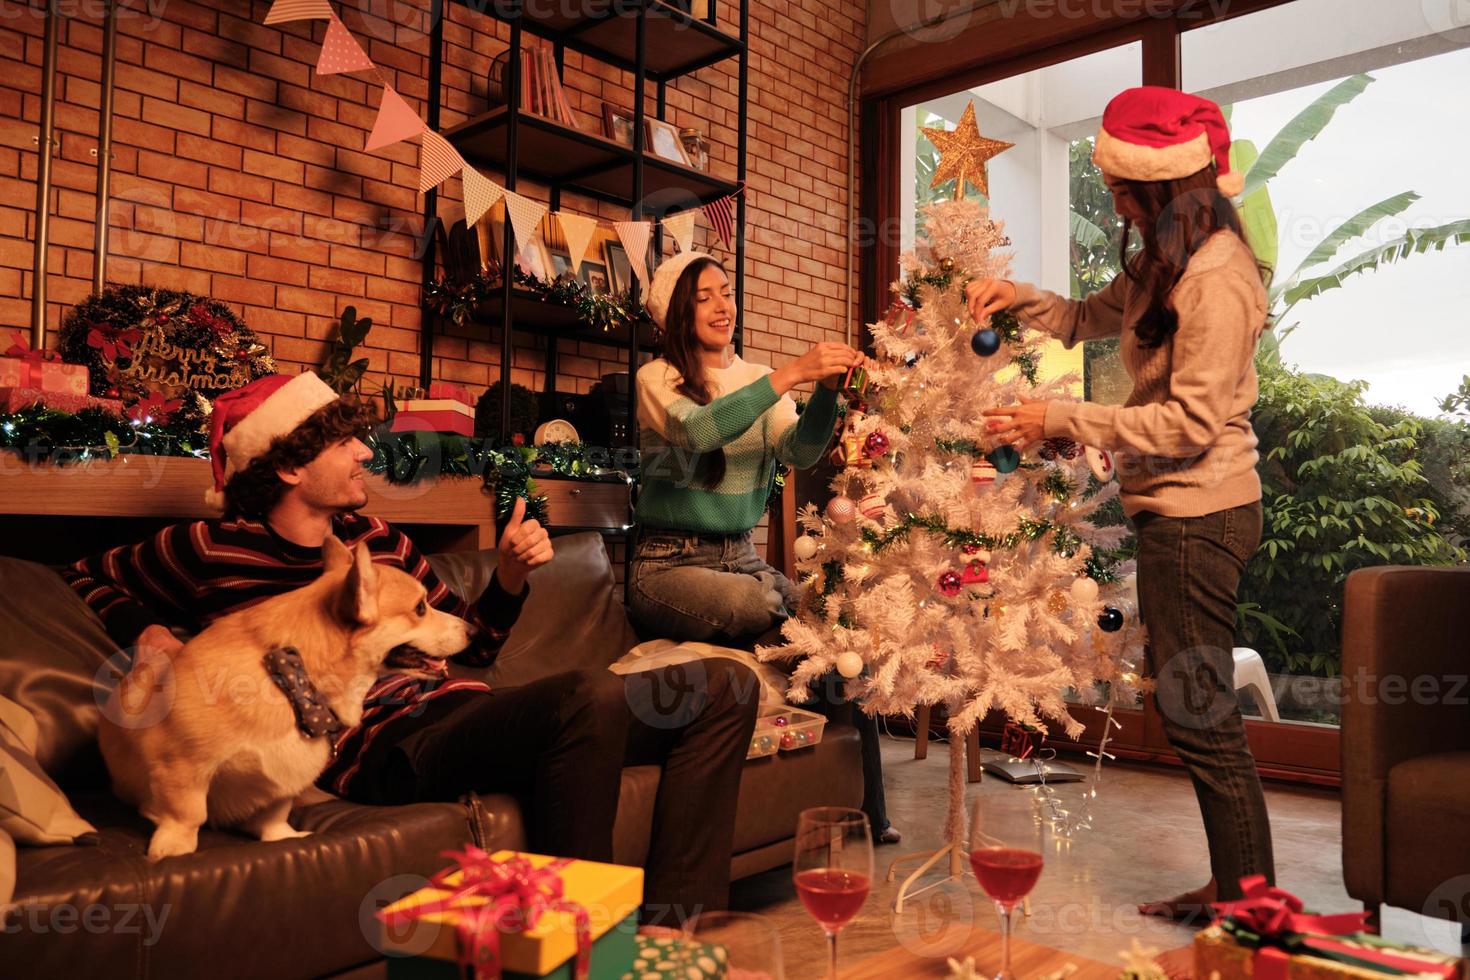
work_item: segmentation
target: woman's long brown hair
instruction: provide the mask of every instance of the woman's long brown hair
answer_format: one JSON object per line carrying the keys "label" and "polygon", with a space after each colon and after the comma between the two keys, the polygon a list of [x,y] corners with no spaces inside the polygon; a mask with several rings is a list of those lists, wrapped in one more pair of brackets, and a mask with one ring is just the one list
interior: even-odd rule
{"label": "woman's long brown hair", "polygon": [[[1167,299],[1183,275],[1190,259],[1212,234],[1226,229],[1246,241],[1234,203],[1217,189],[1215,168],[1210,164],[1193,175],[1175,180],[1143,181],[1114,179],[1122,193],[1138,206],[1147,219],[1136,224],[1125,216],[1121,233],[1120,260],[1125,275],[1149,297],[1149,306],[1135,328],[1141,347],[1157,347],[1178,329],[1177,314],[1167,306]],[[1131,257],[1128,252],[1134,226],[1141,234],[1142,248]],[[1257,262],[1264,283],[1269,282],[1271,269]]]}
{"label": "woman's long brown hair", "polygon": [[[700,355],[694,326],[699,280],[704,270],[711,266],[724,267],[714,257],[702,257],[691,262],[682,272],[672,293],[666,315],[662,351],[663,356],[680,375],[677,391],[698,405],[708,405],[714,398]],[[708,490],[722,481],[726,471],[726,457],[722,447],[701,454],[695,469],[696,479]]]}

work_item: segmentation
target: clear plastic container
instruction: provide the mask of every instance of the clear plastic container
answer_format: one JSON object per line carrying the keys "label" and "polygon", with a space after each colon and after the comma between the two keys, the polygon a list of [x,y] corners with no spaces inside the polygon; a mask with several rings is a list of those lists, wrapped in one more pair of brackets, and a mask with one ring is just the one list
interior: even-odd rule
{"label": "clear plastic container", "polygon": [[821,740],[827,719],[822,715],[801,709],[772,704],[763,706],[760,711],[746,759],[769,756],[781,751],[793,751],[819,744]]}

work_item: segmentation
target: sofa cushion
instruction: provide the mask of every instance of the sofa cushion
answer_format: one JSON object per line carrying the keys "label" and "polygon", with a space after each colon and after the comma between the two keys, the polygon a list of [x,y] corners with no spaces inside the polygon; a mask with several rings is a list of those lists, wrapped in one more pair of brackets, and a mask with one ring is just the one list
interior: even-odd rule
{"label": "sofa cushion", "polygon": [[[336,972],[376,957],[372,911],[424,884],[428,876],[449,863],[439,853],[472,840],[468,811],[462,804],[434,803],[392,807],[367,807],[336,800],[300,808],[291,816],[293,826],[312,831],[309,837],[266,844],[231,832],[203,829],[196,853],[151,863],[145,858],[152,825],[116,800],[100,795],[76,799],[78,809],[100,828],[98,845],[20,849],[15,903],[4,938],[7,961],[25,963],[31,975],[72,975],[82,963],[90,974],[123,977],[197,975],[205,963],[211,976],[315,976]],[[106,928],[87,927],[89,914]]]}
{"label": "sofa cushion", "polygon": [[1455,919],[1459,908],[1426,907],[1426,901],[1436,905],[1434,894],[1450,878],[1470,874],[1470,837],[1465,832],[1470,825],[1470,795],[1465,788],[1470,785],[1470,751],[1462,750],[1421,755],[1394,765],[1388,773],[1385,838],[1386,877],[1384,902],[1427,915]]}
{"label": "sofa cushion", "polygon": [[0,659],[0,695],[25,707],[35,719],[38,728],[35,756],[41,767],[69,791],[79,785],[102,786],[103,770],[95,742],[99,707],[111,686],[112,673],[107,661],[118,653],[97,617],[54,570],[32,562],[0,557],[0,633],[5,640]]}
{"label": "sofa cushion", "polygon": [[[530,573],[531,593],[518,620],[492,667],[484,670],[453,666],[454,674],[482,679],[494,686],[518,686],[567,670],[607,667],[638,641],[624,611],[603,539],[593,532],[555,537],[553,560]],[[438,554],[429,558],[437,574],[457,593],[473,601],[486,589],[499,555],[492,550]]]}
{"label": "sofa cushion", "polygon": [[46,775],[34,757],[38,728],[27,709],[0,695],[0,831],[23,843],[35,845],[71,844],[81,835],[95,832],[93,827],[74,812],[61,789]]}

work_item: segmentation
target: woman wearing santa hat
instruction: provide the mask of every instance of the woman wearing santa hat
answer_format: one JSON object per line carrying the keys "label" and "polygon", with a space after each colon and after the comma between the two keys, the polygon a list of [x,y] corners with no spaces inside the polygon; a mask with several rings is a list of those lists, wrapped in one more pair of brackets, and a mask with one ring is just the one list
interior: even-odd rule
{"label": "woman wearing santa hat", "polygon": [[[862,363],[864,355],[843,343],[821,342],[796,359],[776,369],[744,361],[732,348],[736,307],[727,273],[713,256],[691,251],[663,261],[654,274],[646,302],[651,318],[664,331],[663,354],[642,367],[636,377],[642,463],[637,515],[640,533],[632,567],[631,610],[643,629],[654,635],[682,640],[744,642],[780,623],[797,608],[796,586],[758,555],[750,534],[763,515],[777,462],[805,469],[820,461],[835,430],[838,384],[845,371]],[[862,738],[865,782],[864,809],[880,842],[896,843],[901,837],[886,819],[876,722],[837,697],[833,687],[812,707],[858,726]],[[817,382],[804,411],[799,416],[789,390],[803,382]]]}
{"label": "woman wearing santa hat", "polygon": [[[1123,220],[1121,275],[1080,302],[1026,284],[990,279],[967,284],[970,312],[977,322],[1004,308],[1071,347],[1084,340],[1119,336],[1121,359],[1135,386],[1124,406],[1042,400],[987,410],[992,438],[1021,448],[1054,436],[1114,451],[1124,508],[1137,531],[1140,612],[1148,631],[1148,668],[1157,681],[1155,697],[1168,738],[1192,777],[1208,840],[1212,877],[1209,884],[1169,900],[1140,904],[1140,912],[1183,918],[1204,915],[1210,901],[1237,898],[1242,875],[1275,873],[1266,804],[1233,689],[1233,654],[1237,586],[1261,536],[1261,491],[1250,411],[1258,395],[1253,356],[1267,317],[1266,275],[1246,241],[1231,197],[1243,190],[1243,178],[1230,168],[1228,126],[1216,103],[1172,89],[1140,86],[1117,95],[1105,110],[1093,153]],[[1135,231],[1142,248],[1128,253]]]}

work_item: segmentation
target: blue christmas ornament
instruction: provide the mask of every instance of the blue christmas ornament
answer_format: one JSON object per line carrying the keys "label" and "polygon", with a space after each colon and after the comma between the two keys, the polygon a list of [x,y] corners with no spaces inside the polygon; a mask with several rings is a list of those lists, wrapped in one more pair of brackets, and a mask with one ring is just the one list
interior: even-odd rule
{"label": "blue christmas ornament", "polygon": [[993,329],[986,327],[975,332],[972,336],[971,345],[974,352],[979,356],[988,357],[994,354],[999,350],[1001,342],[999,334]]}
{"label": "blue christmas ornament", "polygon": [[1115,607],[1105,607],[1098,619],[1098,625],[1104,632],[1115,632],[1121,629],[1124,623],[1123,613]]}
{"label": "blue christmas ornament", "polygon": [[1020,463],[1021,457],[1018,451],[1012,446],[1007,443],[998,447],[987,454],[986,458],[999,474],[1006,474],[1015,471]]}

